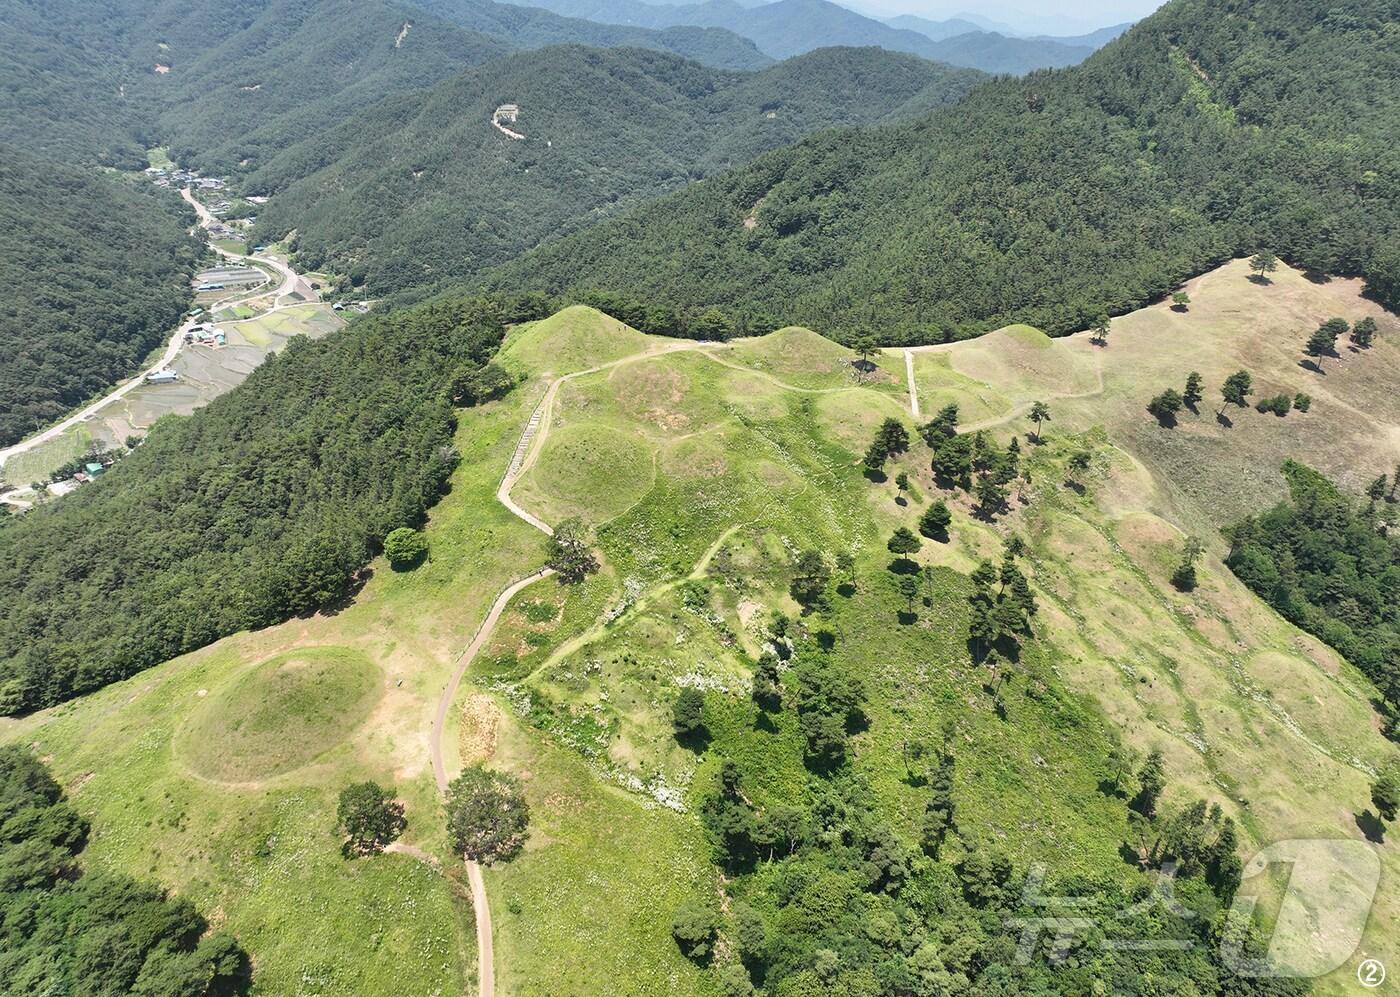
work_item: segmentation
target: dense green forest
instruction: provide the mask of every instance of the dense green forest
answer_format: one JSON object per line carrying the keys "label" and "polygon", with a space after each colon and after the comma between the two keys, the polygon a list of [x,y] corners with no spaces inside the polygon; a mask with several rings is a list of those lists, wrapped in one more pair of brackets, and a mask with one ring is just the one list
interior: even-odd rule
{"label": "dense green forest", "polygon": [[211,933],[207,922],[188,901],[168,897],[161,889],[112,873],[83,873],[77,861],[90,833],[88,823],[72,806],[42,763],[26,747],[0,746],[0,990],[7,994],[137,994],[170,997],[218,997],[246,992],[250,979],[250,959],[229,934]]}
{"label": "dense green forest", "polygon": [[[144,166],[143,148],[168,143],[186,164],[221,173],[253,166],[282,146],[336,124],[386,96],[415,90],[512,51],[568,42],[605,46],[627,45],[669,51],[725,68],[754,69],[771,62],[748,41],[722,29],[657,30],[598,24],[484,0],[425,5],[389,0],[250,0],[238,3],[118,0],[97,6],[82,0],[17,0],[0,8],[0,140],[52,158],[133,167]],[[439,17],[426,8],[439,6],[447,16]]]}
{"label": "dense green forest", "polygon": [[453,395],[469,394],[470,374],[493,353],[504,330],[499,309],[481,300],[457,298],[359,322],[319,343],[299,338],[262,364],[241,387],[189,417],[158,421],[141,445],[102,478],[61,501],[18,516],[0,528],[0,709],[9,714],[51,704],[91,690],[241,629],[266,625],[346,597],[365,563],[392,529],[421,524],[455,465]]}
{"label": "dense green forest", "polygon": [[129,372],[154,348],[164,343],[190,299],[190,278],[200,251],[197,242],[186,233],[194,215],[172,194],[91,171],[43,162],[0,144],[0,283],[6,290],[0,305],[0,447],[44,426]]}
{"label": "dense green forest", "polygon": [[1366,673],[1380,692],[1384,710],[1390,717],[1392,737],[1400,738],[1400,542],[1381,525],[1392,519],[1399,482],[1378,477],[1366,502],[1353,501],[1319,473],[1290,461],[1283,467],[1291,498],[1261,515],[1244,520],[1227,531],[1232,544],[1227,563],[1237,576],[1288,620],[1330,644]]}
{"label": "dense green forest", "polygon": [[990,82],[961,103],[915,124],[824,134],[538,250],[499,271],[492,282],[513,288],[607,288],[645,302],[692,309],[715,306],[732,313],[761,310],[850,339],[869,328],[887,343],[933,341],[1026,321],[1056,333],[1085,328],[1096,313],[1131,310],[1170,291],[1180,281],[1234,255],[1269,246],[1291,263],[1327,273],[1365,276],[1379,299],[1400,305],[1400,170],[1393,152],[1400,134],[1400,49],[1394,0],[1349,0],[1323,8],[1306,2],[1176,0],[1076,68]]}
{"label": "dense green forest", "polygon": [[[275,194],[259,215],[257,239],[270,242],[296,229],[296,260],[306,268],[338,270],[379,293],[467,278],[610,212],[619,211],[832,125],[912,116],[967,95],[981,75],[875,49],[826,49],[751,75],[709,69],[671,55],[640,50],[567,47],[515,55],[469,71],[421,96],[384,101],[333,130],[292,145],[247,179],[248,192]],[[506,100],[521,107],[520,119],[510,128],[528,137],[512,140],[490,126],[492,111]]]}

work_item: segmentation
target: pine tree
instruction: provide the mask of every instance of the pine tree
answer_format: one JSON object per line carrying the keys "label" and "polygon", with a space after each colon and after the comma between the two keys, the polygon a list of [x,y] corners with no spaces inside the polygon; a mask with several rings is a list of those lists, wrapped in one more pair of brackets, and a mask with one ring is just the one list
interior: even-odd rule
{"label": "pine tree", "polygon": [[952,517],[946,502],[940,499],[930,504],[921,517],[919,524],[919,531],[926,537],[943,542],[948,542],[948,530]]}
{"label": "pine tree", "polygon": [[1201,374],[1195,370],[1188,374],[1186,381],[1185,389],[1181,396],[1183,404],[1194,411],[1203,399],[1203,379]]}
{"label": "pine tree", "polygon": [[940,758],[938,767],[931,782],[930,793],[921,828],[921,847],[930,858],[937,859],[948,831],[954,825],[955,805],[953,796],[955,763],[950,744],[945,744],[945,748]]}

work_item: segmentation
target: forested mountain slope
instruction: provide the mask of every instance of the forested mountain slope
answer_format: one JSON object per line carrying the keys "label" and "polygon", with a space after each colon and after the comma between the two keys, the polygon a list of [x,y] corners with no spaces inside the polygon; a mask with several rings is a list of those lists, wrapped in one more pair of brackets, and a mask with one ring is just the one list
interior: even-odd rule
{"label": "forested mountain slope", "polygon": [[721,27],[701,27],[682,24],[651,27],[612,23],[615,19],[601,15],[590,19],[563,16],[540,6],[497,3],[492,0],[404,0],[414,6],[473,31],[509,39],[520,47],[533,48],[564,44],[579,44],[600,47],[637,47],[669,52],[720,68],[754,70],[771,64],[774,60],[761,52],[753,42]]}
{"label": "forested mountain slope", "polygon": [[1366,275],[1375,294],[1392,303],[1400,299],[1400,173],[1393,151],[1400,136],[1400,30],[1394,0],[1350,0],[1323,10],[1301,0],[1276,3],[1235,0],[1223,7],[1200,0],[1176,0],[1077,68],[988,84],[961,104],[906,126],[824,134],[568,239],[543,247],[493,278],[505,287],[605,287],[681,307],[719,306],[735,313],[762,310],[848,336],[870,325],[887,341],[933,341],[1026,320],[1058,333],[1082,327],[1098,312],[1128,310],[1229,256],[1269,246],[1292,262],[1321,272]]}
{"label": "forested mountain slope", "polygon": [[[386,100],[336,128],[290,147],[248,179],[248,192],[274,195],[260,213],[258,236],[268,242],[296,229],[298,262],[345,273],[377,294],[471,276],[608,213],[614,213],[832,125],[909,117],[965,96],[981,76],[877,49],[825,49],[751,75],[712,70],[670,55],[639,50],[602,50],[571,47],[522,53],[465,73],[420,97]],[[490,125],[494,109],[507,101],[520,107],[520,119],[508,127],[526,139],[512,139]]]}
{"label": "forested mountain slope", "polygon": [[250,0],[238,3],[117,0],[97,6],[78,0],[16,0],[0,12],[0,139],[51,157],[135,167],[143,164],[143,147],[169,143],[190,165],[228,171],[352,115],[389,94],[421,88],[511,51],[567,42],[607,46],[628,45],[670,51],[723,67],[753,69],[771,62],[748,41],[722,30],[661,31],[597,24],[484,0],[442,5],[452,16],[437,17],[422,4],[381,0]]}
{"label": "forested mountain slope", "polygon": [[0,710],[10,713],[60,701],[242,629],[261,626],[326,604],[349,593],[357,572],[391,529],[421,523],[454,466],[452,390],[493,353],[503,330],[500,313],[482,301],[461,299],[361,322],[319,343],[297,338],[253,372],[243,385],[188,418],[160,421],[134,451],[99,481],[0,527]]}
{"label": "forested mountain slope", "polygon": [[149,351],[164,342],[190,298],[189,281],[199,249],[185,229],[194,219],[174,195],[86,170],[51,164],[0,144],[0,285],[6,289],[0,304],[0,447],[40,428],[136,367]]}

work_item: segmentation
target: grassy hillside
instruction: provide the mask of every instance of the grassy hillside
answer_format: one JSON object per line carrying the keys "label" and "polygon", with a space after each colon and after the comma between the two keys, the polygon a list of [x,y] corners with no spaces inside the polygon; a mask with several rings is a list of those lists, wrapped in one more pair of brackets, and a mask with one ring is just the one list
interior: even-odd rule
{"label": "grassy hillside", "polygon": [[[379,293],[467,278],[588,223],[832,125],[906,117],[963,97],[978,76],[871,49],[827,50],[754,74],[726,73],[668,55],[632,49],[598,50],[569,47],[519,54],[464,73],[420,96],[378,104],[327,134],[317,133],[286,149],[248,179],[248,191],[274,195],[259,215],[259,237],[270,241],[296,229],[298,261],[308,267],[335,269]],[[512,139],[490,125],[494,110],[507,102],[521,108]]]}
{"label": "grassy hillside", "polygon": [[868,329],[889,342],[934,342],[1027,320],[1055,335],[1086,327],[1099,311],[1123,312],[1163,296],[1179,282],[1226,259],[1267,247],[1312,271],[1366,276],[1381,299],[1396,301],[1400,260],[1397,178],[1387,151],[1395,144],[1400,94],[1394,47],[1382,43],[1395,22],[1389,3],[1351,0],[1333,13],[1305,3],[1239,3],[1225,19],[1197,0],[1175,0],[1077,68],[982,86],[967,100],[913,125],[825,134],[534,252],[500,272],[502,285],[546,288],[608,287],[654,306],[719,307],[735,314],[764,310],[845,339]]}
{"label": "grassy hillside", "polygon": [[[499,361],[528,379],[508,398],[463,412],[454,441],[464,457],[428,523],[429,561],[407,573],[377,563],[365,588],[344,609],[229,638],[94,695],[5,726],[5,735],[37,744],[95,826],[145,826],[146,833],[98,835],[89,859],[152,877],[223,913],[271,989],[307,975],[369,994],[398,988],[341,941],[389,919],[378,944],[400,952],[426,945],[435,958],[412,961],[415,985],[457,987],[471,974],[470,911],[454,906],[450,884],[396,854],[344,863],[330,829],[336,788],[367,775],[395,785],[408,804],[410,842],[445,857],[424,732],[444,679],[498,590],[542,561],[541,538],[494,498],[521,431],[550,384],[557,384],[512,496],[547,522],[578,514],[592,527],[603,567],[578,587],[538,581],[516,596],[474,663],[446,742],[448,768],[480,759],[524,777],[534,828],[523,856],[486,872],[496,930],[497,982],[503,992],[591,993],[604,966],[626,993],[719,993],[719,970],[697,970],[670,938],[670,915],[688,901],[722,906],[729,945],[740,903],[758,910],[772,938],[842,938],[844,919],[798,929],[825,891],[773,906],[820,855],[841,878],[866,829],[837,850],[815,844],[718,879],[702,822],[722,758],[740,765],[748,804],[764,815],[783,805],[820,809],[848,792],[893,836],[878,862],[915,850],[928,789],[922,774],[952,720],[956,822],[939,861],[912,860],[903,892],[841,879],[840,894],[866,922],[936,945],[940,929],[964,938],[974,958],[1057,990],[1073,984],[1063,969],[1020,970],[957,892],[971,855],[1006,853],[1018,874],[1044,860],[1053,884],[1090,883],[1107,896],[1143,881],[1118,850],[1135,839],[1124,799],[1105,787],[1115,744],[1166,755],[1168,813],[1199,797],[1220,805],[1239,827],[1241,852],[1290,836],[1361,838],[1370,771],[1389,755],[1363,677],[1328,649],[1280,620],[1219,565],[1220,498],[1260,509],[1278,493],[1277,462],[1292,453],[1349,482],[1371,462],[1395,463],[1397,414],[1373,394],[1400,324],[1360,299],[1356,282],[1313,283],[1286,269],[1259,286],[1236,263],[1194,281],[1187,313],[1156,306],[1116,321],[1105,348],[1024,327],[914,355],[921,406],[953,400],[1003,445],[1016,433],[1028,474],[990,523],[934,478],[921,440],[872,482],[858,462],[882,418],[913,424],[902,350],[880,357],[877,372],[857,376],[852,353],[802,329],[714,346],[653,339],[581,307],[510,331]],[[969,657],[968,572],[1016,533],[1040,611],[1018,657],[994,667]],[[1310,391],[1314,406],[1285,420],[1249,409],[1215,424],[1207,407],[1165,430],[1143,410],[1149,396],[1198,368],[1209,385],[1243,365],[1271,390]],[[794,699],[803,669],[819,665],[862,680],[864,721],[847,739],[848,764],[829,775],[809,773]],[[1382,320],[1374,352],[1342,357],[1324,377],[1297,365],[1298,340],[1330,313]],[[953,508],[948,543],[926,539],[913,560],[932,569],[910,606],[900,594],[885,539],[939,497]],[[786,613],[795,657],[783,671],[784,706],[761,716],[749,697],[753,660],[773,633],[772,612]],[[796,550],[852,554],[853,573],[832,579],[825,608],[803,615],[789,592]],[[1360,954],[1392,960],[1400,898],[1384,884]],[[671,703],[683,687],[704,689],[705,740],[679,743],[672,734]],[[1182,595],[1168,580],[1187,531],[1209,539],[1198,590]],[[884,965],[887,932],[859,930],[841,956],[842,974]],[[1082,978],[1138,993],[1130,962],[1081,966]],[[1031,399],[1048,400],[1053,415],[1036,442],[1026,413]],[[764,961],[797,983],[804,973],[775,948]],[[1354,977],[1350,962],[1322,990],[1340,993]],[[1390,844],[1378,850],[1390,880],[1397,863]],[[1268,902],[1278,883],[1245,882]],[[1185,882],[1179,894],[1195,905],[1207,897]],[[395,918],[409,903],[436,916]],[[1092,456],[1082,472],[1069,459],[1082,448]],[[897,497],[895,470],[912,480]],[[230,748],[210,756],[208,735]]]}
{"label": "grassy hillside", "polygon": [[37,159],[0,144],[0,277],[8,291],[0,312],[0,446],[7,445],[44,426],[130,372],[156,347],[163,345],[191,298],[189,283],[198,253],[196,242],[185,233],[194,216],[175,198],[141,185]]}

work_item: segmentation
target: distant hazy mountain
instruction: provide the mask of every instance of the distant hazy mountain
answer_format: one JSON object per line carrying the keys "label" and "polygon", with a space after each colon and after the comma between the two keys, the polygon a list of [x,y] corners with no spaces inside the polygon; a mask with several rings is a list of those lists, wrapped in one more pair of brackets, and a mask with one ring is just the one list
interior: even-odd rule
{"label": "distant hazy mountain", "polygon": [[[648,3],[643,0],[533,0],[545,8],[567,16],[660,29],[682,24],[726,29],[753,41],[762,52],[778,60],[826,46],[876,46],[933,60],[998,73],[1023,73],[1033,69],[1071,65],[1088,56],[1098,46],[1078,41],[1068,42],[1057,39],[1023,39],[983,32],[968,17],[939,22],[907,15],[882,22],[827,0],[784,0],[748,7],[734,0],[711,0],[689,4]],[[431,0],[440,14],[446,5],[470,0]]]}
{"label": "distant hazy mountain", "polygon": [[885,19],[885,23],[896,28],[918,32],[934,41],[938,41],[964,34],[982,31],[982,26],[964,18],[954,18],[946,20],[933,20],[913,15],[907,14]]}

